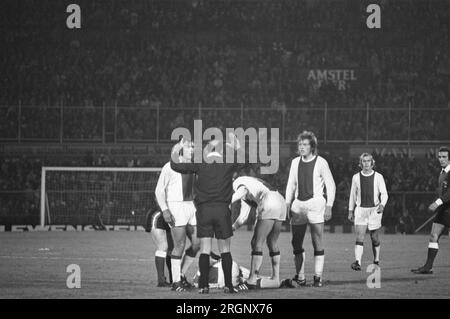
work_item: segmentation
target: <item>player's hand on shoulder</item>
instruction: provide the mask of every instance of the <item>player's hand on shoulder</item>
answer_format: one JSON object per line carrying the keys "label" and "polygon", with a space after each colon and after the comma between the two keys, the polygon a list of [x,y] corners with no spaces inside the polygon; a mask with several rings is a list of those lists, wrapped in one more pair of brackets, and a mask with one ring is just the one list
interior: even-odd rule
{"label": "player's hand on shoulder", "polygon": [[326,208],[324,216],[325,221],[329,221],[331,219],[332,215],[332,207],[330,206],[326,206]]}
{"label": "player's hand on shoulder", "polygon": [[174,218],[169,209],[167,209],[163,211],[163,217],[166,223],[173,227],[175,225],[175,221]]}

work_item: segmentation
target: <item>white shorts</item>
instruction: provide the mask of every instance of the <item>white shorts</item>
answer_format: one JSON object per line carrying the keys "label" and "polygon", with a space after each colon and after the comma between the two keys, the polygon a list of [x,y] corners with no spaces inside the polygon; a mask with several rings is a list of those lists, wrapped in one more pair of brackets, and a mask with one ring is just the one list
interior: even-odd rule
{"label": "white shorts", "polygon": [[193,201],[182,201],[178,202],[168,202],[168,207],[175,220],[175,227],[184,226],[188,225],[196,226],[196,209]]}
{"label": "white shorts", "polygon": [[261,201],[257,208],[257,213],[258,219],[264,219],[262,220],[273,219],[283,221],[286,219],[286,204],[285,200],[281,194],[276,191],[269,191],[264,197]]}
{"label": "white shorts", "polygon": [[300,225],[308,223],[313,224],[324,223],[324,217],[326,206],[326,201],[324,197],[316,197],[310,199],[306,201],[302,201],[295,199],[291,206],[291,210],[292,214],[291,223],[293,225]]}
{"label": "white shorts", "polygon": [[374,230],[378,229],[382,226],[381,224],[382,218],[382,214],[378,214],[377,211],[378,207],[357,207],[355,208],[354,217],[354,225],[368,226],[369,231],[370,230]]}

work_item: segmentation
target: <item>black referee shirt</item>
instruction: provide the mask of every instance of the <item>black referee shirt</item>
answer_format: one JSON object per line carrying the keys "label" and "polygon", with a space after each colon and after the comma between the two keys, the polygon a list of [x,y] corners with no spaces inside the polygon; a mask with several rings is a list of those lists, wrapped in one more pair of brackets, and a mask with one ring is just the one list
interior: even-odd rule
{"label": "black referee shirt", "polygon": [[233,163],[176,163],[171,160],[170,165],[173,170],[180,173],[195,173],[197,177],[194,183],[194,201],[197,206],[206,203],[222,203],[230,204],[233,192],[232,183],[233,173],[244,167],[245,164]]}

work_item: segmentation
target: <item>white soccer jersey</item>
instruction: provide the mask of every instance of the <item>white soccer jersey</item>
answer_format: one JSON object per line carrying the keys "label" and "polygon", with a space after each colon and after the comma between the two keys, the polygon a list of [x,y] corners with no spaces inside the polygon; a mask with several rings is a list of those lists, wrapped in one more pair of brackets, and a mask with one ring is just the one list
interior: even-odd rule
{"label": "white soccer jersey", "polygon": [[[327,201],[327,206],[333,206],[335,198],[335,194],[336,188],[334,180],[328,164],[326,160],[320,156],[318,156],[313,170],[312,178],[313,192],[313,197],[323,197],[324,193],[324,187],[326,187]],[[290,170],[289,176],[286,189],[286,202],[290,205],[295,198],[297,198],[299,191],[298,173],[298,169],[300,161],[300,155],[292,160]],[[314,160],[317,157],[313,157],[311,161],[308,161],[308,163]]]}
{"label": "white soccer jersey", "polygon": [[[377,207],[380,203],[384,206],[386,206],[388,198],[388,195],[384,179],[380,173],[373,171],[374,177],[374,185],[373,189],[374,203]],[[361,204],[361,188],[360,173],[353,174],[352,183],[349,199],[349,210],[353,211],[355,209],[355,205],[359,207]],[[371,174],[367,176],[371,176]]]}
{"label": "white soccer jersey", "polygon": [[160,174],[155,191],[155,195],[158,203],[162,211],[168,209],[168,202],[175,202],[192,201],[193,184],[193,174],[181,174],[172,170],[170,166],[170,161],[163,166]]}

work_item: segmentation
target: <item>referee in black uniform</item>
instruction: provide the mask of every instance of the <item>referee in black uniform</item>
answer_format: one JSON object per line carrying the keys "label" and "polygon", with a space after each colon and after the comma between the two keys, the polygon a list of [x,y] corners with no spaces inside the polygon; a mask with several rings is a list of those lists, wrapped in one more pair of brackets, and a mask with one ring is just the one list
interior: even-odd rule
{"label": "referee in black uniform", "polygon": [[[215,236],[218,242],[218,247],[221,254],[225,285],[224,293],[236,293],[237,291],[232,284],[232,257],[230,252],[231,240],[233,233],[231,212],[229,207],[233,193],[232,184],[233,173],[244,167],[244,164],[232,163],[225,163],[226,152],[234,152],[240,148],[239,142],[233,134],[232,143],[225,144],[221,141],[215,140],[209,142],[205,149],[206,162],[198,163],[177,163],[177,156],[172,156],[171,163],[171,168],[175,171],[181,173],[195,173],[197,177],[194,183],[194,202],[196,207],[197,231],[197,236],[200,240],[200,247],[199,268],[200,272],[199,285],[200,293],[209,293],[209,264],[212,240]],[[181,142],[175,145],[171,154],[178,154],[185,140],[181,140]],[[224,153],[223,148],[226,149]]]}
{"label": "referee in black uniform", "polygon": [[450,181],[450,149],[446,147],[441,147],[438,152],[438,159],[441,167],[441,171],[438,180],[438,186],[437,191],[438,199],[429,205],[429,210],[435,213],[436,216],[432,225],[432,228],[428,248],[427,260],[424,266],[410,270],[416,274],[433,274],[433,269],[432,269],[434,261],[439,249],[439,239],[446,227],[450,227],[450,189],[449,185]]}

